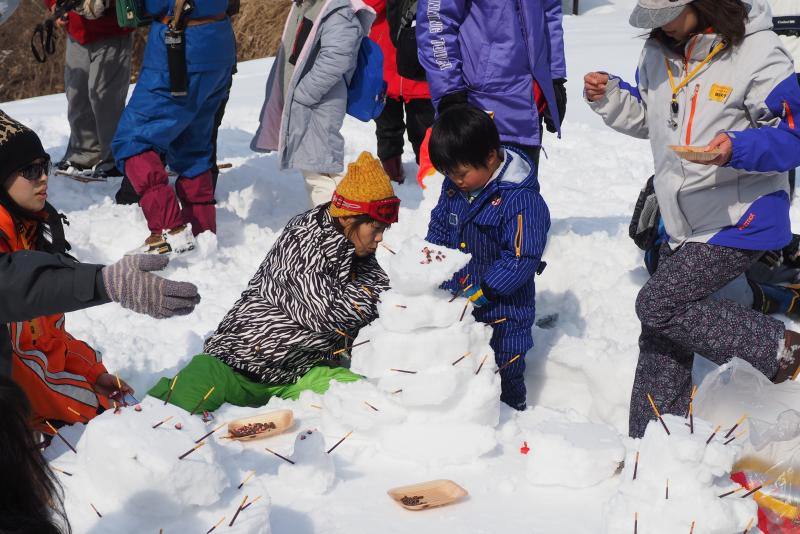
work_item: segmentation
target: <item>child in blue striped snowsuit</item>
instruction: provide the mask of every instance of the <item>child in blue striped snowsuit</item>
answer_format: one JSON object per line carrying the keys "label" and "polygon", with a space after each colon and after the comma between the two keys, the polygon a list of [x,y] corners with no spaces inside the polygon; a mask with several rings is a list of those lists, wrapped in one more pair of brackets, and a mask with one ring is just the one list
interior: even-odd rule
{"label": "child in blue striped snowsuit", "polygon": [[[442,113],[432,128],[429,148],[430,158],[435,168],[446,176],[438,202],[432,212],[426,239],[433,244],[458,249],[472,255],[470,262],[442,287],[454,293],[460,291],[476,306],[473,313],[477,320],[493,326],[491,343],[500,372],[502,388],[501,400],[513,408],[523,410],[526,406],[526,391],[524,379],[525,354],[533,345],[532,330],[535,314],[535,292],[534,277],[544,265],[541,260],[550,224],[549,210],[540,194],[536,167],[520,150],[500,144],[498,132],[492,119],[485,112],[469,106],[458,106]],[[503,368],[518,354],[518,359]]]}

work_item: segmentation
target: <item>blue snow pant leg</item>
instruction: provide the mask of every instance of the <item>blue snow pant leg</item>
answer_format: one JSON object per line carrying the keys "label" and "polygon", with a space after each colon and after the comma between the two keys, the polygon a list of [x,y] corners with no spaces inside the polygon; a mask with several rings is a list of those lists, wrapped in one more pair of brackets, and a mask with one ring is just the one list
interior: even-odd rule
{"label": "blue snow pant leg", "polygon": [[171,96],[169,89],[169,72],[144,68],[141,72],[132,96],[124,111],[112,143],[113,154],[119,169],[123,170],[126,159],[149,150],[153,150],[165,157],[168,165],[181,176],[195,177],[209,170],[212,151],[212,138],[215,114],[228,93],[231,74],[231,67],[188,73],[188,94],[184,96]]}
{"label": "blue snow pant leg", "polygon": [[524,317],[519,319],[513,318],[508,318],[503,322],[492,326],[493,332],[490,344],[495,354],[495,361],[499,369],[519,354],[519,357],[514,362],[500,370],[501,384],[501,395],[500,400],[516,410],[524,410],[526,406],[526,388],[524,376],[526,354],[533,346],[532,328],[533,324],[532,318],[534,314],[531,309],[531,313],[518,314]]}

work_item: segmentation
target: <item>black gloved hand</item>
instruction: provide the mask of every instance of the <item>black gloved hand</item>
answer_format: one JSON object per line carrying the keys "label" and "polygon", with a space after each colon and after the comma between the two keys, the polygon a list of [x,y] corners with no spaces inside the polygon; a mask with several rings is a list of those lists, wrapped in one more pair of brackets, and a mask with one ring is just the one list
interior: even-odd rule
{"label": "black gloved hand", "polygon": [[[560,78],[553,80],[553,87],[555,95],[557,109],[560,120],[560,124],[563,124],[567,102],[567,95],[565,85],[567,79]],[[549,106],[544,109],[543,118],[547,131],[554,133],[557,131],[551,114]]]}
{"label": "black gloved hand", "polygon": [[468,104],[467,90],[464,90],[451,93],[446,95],[440,99],[437,110],[438,114],[440,115],[450,108],[455,106]]}
{"label": "black gloved hand", "polygon": [[101,272],[106,291],[111,299],[126,308],[158,318],[165,318],[177,315],[186,315],[192,312],[200,297],[194,284],[169,280],[152,273],[165,268],[169,261],[167,256],[140,254],[141,255],[126,256],[114,264],[104,267]]}

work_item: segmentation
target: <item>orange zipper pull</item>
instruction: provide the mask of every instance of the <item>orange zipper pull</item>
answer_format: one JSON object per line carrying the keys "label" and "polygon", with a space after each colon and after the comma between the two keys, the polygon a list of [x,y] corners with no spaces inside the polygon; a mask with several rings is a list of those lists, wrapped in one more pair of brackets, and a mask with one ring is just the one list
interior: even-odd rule
{"label": "orange zipper pull", "polygon": [[784,116],[786,119],[789,129],[795,129],[795,125],[792,112],[789,105],[787,100],[783,100],[784,108]]}
{"label": "orange zipper pull", "polygon": [[686,140],[685,144],[688,146],[691,146],[691,138],[692,126],[695,113],[696,109],[697,99],[699,93],[700,85],[696,83],[692,98],[690,114],[686,132]]}

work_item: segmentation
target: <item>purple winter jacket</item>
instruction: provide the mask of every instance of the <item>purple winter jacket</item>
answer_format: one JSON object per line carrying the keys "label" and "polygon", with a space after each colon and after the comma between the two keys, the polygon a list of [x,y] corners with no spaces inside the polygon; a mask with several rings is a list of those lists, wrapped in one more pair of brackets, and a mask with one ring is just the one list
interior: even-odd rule
{"label": "purple winter jacket", "polygon": [[419,59],[426,72],[434,104],[437,108],[442,97],[460,91],[467,91],[469,102],[476,107],[492,112],[502,141],[537,146],[541,144],[539,117],[534,100],[533,81],[537,81],[545,97],[556,125],[560,126],[552,80],[566,77],[563,36],[561,0],[419,0],[417,15],[417,38]]}

